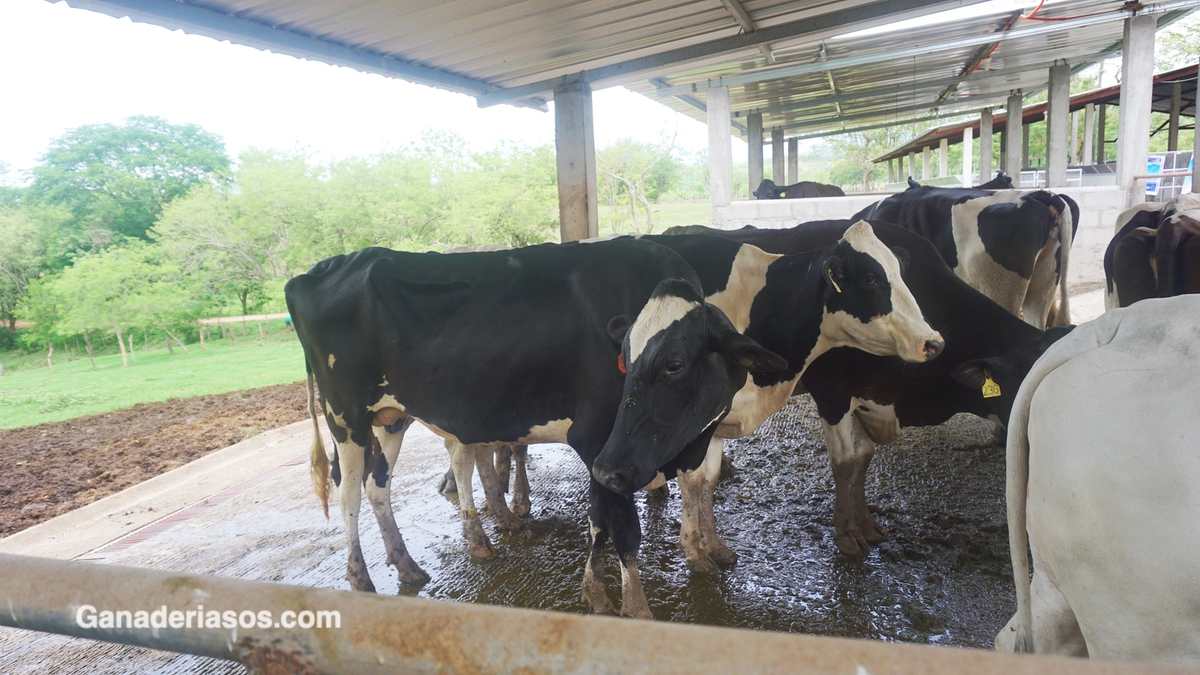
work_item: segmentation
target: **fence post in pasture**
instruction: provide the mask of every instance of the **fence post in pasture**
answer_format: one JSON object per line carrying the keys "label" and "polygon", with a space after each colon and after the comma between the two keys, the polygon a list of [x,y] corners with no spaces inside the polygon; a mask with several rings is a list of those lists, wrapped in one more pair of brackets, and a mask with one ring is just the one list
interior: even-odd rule
{"label": "fence post in pasture", "polygon": [[129,346],[129,354],[131,361],[136,362],[136,358],[134,350],[134,335],[131,329],[127,337]]}
{"label": "fence post in pasture", "polygon": [[54,350],[52,344],[48,347],[47,362],[50,371],[53,372],[54,368],[53,367],[52,358]]}
{"label": "fence post in pasture", "polygon": [[265,339],[262,322],[256,322],[258,327],[259,337],[260,342]]}

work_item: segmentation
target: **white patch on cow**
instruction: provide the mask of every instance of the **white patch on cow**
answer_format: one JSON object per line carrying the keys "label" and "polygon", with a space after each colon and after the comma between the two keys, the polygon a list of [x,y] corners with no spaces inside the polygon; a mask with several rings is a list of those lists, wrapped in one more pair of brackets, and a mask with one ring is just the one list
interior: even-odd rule
{"label": "white patch on cow", "polygon": [[726,315],[739,333],[743,333],[750,324],[750,312],[754,299],[765,286],[767,270],[771,264],[784,256],[768,253],[750,244],[743,244],[736,254],[725,289],[706,298],[707,302],[721,309]]}
{"label": "white patch on cow", "polygon": [[333,412],[329,403],[326,399],[325,404],[325,409],[327,414],[333,418],[336,425],[346,431],[348,435],[350,430],[342,415]]}
{"label": "white patch on cow", "polygon": [[457,436],[448,432],[433,424],[417,418],[420,422],[436,435],[448,441],[461,444],[461,442]]}
{"label": "white patch on cow", "polygon": [[726,439],[741,438],[755,431],[766,419],[784,406],[789,398],[795,393],[800,381],[801,374],[797,374],[793,379],[766,387],[758,387],[753,381],[753,377],[747,377],[747,383],[735,394],[730,412],[722,419],[715,432],[715,436]]}
{"label": "white patch on cow", "polygon": [[651,482],[644,486],[642,489],[646,491],[654,490],[659,488],[666,484],[667,480],[664,474],[660,470]]}
{"label": "white patch on cow", "polygon": [[651,299],[639,314],[630,332],[630,367],[636,362],[648,342],[652,337],[665,330],[672,324],[681,319],[694,308],[698,307],[699,303],[668,295]]}
{"label": "white patch on cow", "polygon": [[384,375],[381,382],[378,386],[379,388],[383,388],[389,386],[389,383],[387,379],[386,375]]}
{"label": "white patch on cow", "polygon": [[553,420],[543,424],[533,426],[527,434],[516,441],[515,444],[550,443],[567,443],[567,435],[573,423],[572,419],[567,418],[558,420]]}
{"label": "white patch on cow", "polygon": [[334,366],[336,359],[334,354],[330,353],[327,360],[329,368],[332,369]]}
{"label": "white patch on cow", "polygon": [[1124,226],[1138,214],[1144,211],[1162,211],[1171,201],[1166,202],[1144,202],[1122,212],[1117,217],[1114,230],[1114,235],[1120,231]]}
{"label": "white patch on cow", "polygon": [[375,404],[369,405],[366,409],[371,412],[376,412],[385,408],[396,408],[403,412],[405,408],[402,404],[398,402],[392,394],[383,394]]}

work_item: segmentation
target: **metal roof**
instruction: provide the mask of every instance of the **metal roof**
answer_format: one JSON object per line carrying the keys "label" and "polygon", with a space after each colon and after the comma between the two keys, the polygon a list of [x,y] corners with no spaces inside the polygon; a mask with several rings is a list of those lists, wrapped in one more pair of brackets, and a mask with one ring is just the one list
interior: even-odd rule
{"label": "metal roof", "polygon": [[[704,115],[695,103],[676,97],[682,95],[702,103],[708,86],[729,86],[734,117],[743,119],[752,112],[762,112],[764,129],[782,126],[790,137],[803,137],[867,124],[909,121],[915,116],[950,113],[1003,105],[1010,90],[1038,91],[1047,85],[1049,68],[1057,58],[1080,68],[1120,51],[1127,5],[1121,0],[1064,0],[1046,4],[1036,16],[1046,21],[1018,19],[1020,12],[998,13],[966,19],[956,19],[882,34],[848,35],[820,41],[800,40],[772,46],[776,64],[768,65],[760,54],[747,53],[741,60],[721,62],[662,78],[657,83],[637,83],[628,88],[656,98],[682,113],[703,121]],[[1160,27],[1186,14],[1200,2],[1160,4]]]}
{"label": "metal roof", "polygon": [[[1154,75],[1152,91],[1152,111],[1168,113],[1170,109],[1173,83],[1181,83],[1181,100],[1180,115],[1194,118],[1196,114],[1197,64]],[[925,147],[936,148],[945,137],[950,145],[963,142],[963,132],[968,128],[973,129],[972,137],[978,137],[980,121],[977,117],[961,122],[935,127],[909,142],[873,160],[878,163],[905,156],[911,152],[921,152]],[[1091,104],[1119,105],[1120,84],[1073,95],[1070,99],[1069,111],[1077,111]],[[1045,119],[1048,103],[1043,102],[1022,108],[1022,124],[1029,124]],[[997,113],[993,119],[993,129],[1001,130],[1007,118],[1005,113]]]}

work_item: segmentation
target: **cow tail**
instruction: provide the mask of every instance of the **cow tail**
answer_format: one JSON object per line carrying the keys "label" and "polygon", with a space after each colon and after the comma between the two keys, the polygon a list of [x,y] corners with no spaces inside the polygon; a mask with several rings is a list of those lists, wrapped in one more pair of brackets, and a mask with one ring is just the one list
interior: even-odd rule
{"label": "cow tail", "polygon": [[325,517],[329,519],[329,496],[331,491],[330,468],[329,458],[324,446],[318,422],[315,396],[314,377],[306,358],[306,380],[308,409],[313,426],[313,440],[310,452],[310,473],[313,484],[314,490],[321,503]]}
{"label": "cow tail", "polygon": [[1059,220],[1059,278],[1060,306],[1056,316],[1056,325],[1064,326],[1072,324],[1069,302],[1068,287],[1068,274],[1070,251],[1072,246],[1074,233],[1074,226],[1072,208],[1064,208]]}

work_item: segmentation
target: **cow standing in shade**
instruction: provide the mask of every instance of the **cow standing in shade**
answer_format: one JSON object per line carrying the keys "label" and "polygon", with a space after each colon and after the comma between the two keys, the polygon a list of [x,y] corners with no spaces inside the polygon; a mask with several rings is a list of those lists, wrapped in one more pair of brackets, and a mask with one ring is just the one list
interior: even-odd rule
{"label": "cow standing in shade", "polygon": [[1104,260],[1107,292],[1106,309],[1129,306],[1142,299],[1200,292],[1200,195],[1184,194],[1167,202],[1140,205],[1124,212],[1118,217],[1116,233],[1106,250]]}
{"label": "cow standing in shade", "polygon": [[[423,583],[430,578],[409,555],[391,512],[391,473],[407,426],[417,419],[443,437],[465,446],[561,442],[570,444],[589,468],[606,466],[605,458],[653,433],[655,453],[636,458],[640,472],[695,467],[703,459],[712,432],[750,371],[776,370],[787,364],[733,329],[720,310],[703,303],[695,273],[674,252],[650,242],[624,239],[596,244],[541,245],[517,250],[452,255],[414,254],[372,248],[327,259],[287,283],[284,292],[306,357],[310,412],[317,432],[313,380],[320,386],[322,408],[335,442],[332,470],[319,433],[315,433],[311,459],[314,487],[326,506],[332,477],[348,535],[348,579],[355,590],[374,591],[358,539],[358,513],[363,485],[384,537],[388,563],[395,566],[402,583]],[[609,491],[591,480],[589,516],[593,559],[612,538],[622,567],[622,613],[632,616],[651,617],[636,571],[641,529],[632,498]],[[582,596],[596,611],[610,612],[602,563],[596,562],[586,569]],[[621,409],[637,381],[641,415],[665,415],[672,423],[667,431]],[[639,357],[627,382],[619,369],[621,353],[629,359],[631,338]],[[469,540],[482,533],[476,512],[463,512],[464,532]]]}
{"label": "cow standing in shade", "polygon": [[771,199],[788,199],[845,196],[844,190],[837,186],[808,181],[802,181],[795,184],[784,186],[777,186],[771,179],[764,179],[754,193],[755,197],[760,200]]}
{"label": "cow standing in shade", "polygon": [[[861,556],[886,533],[870,513],[865,493],[865,476],[877,445],[894,442],[902,427],[936,425],[963,411],[1005,423],[1020,382],[1044,349],[1070,329],[1056,328],[1043,332],[1022,321],[958,278],[928,241],[906,230],[884,223],[872,223],[877,236],[886,246],[905,249],[909,259],[901,277],[930,325],[940,333],[946,345],[938,359],[916,365],[854,349],[834,348],[814,360],[788,394],[811,393],[821,416],[835,481],[834,523],[838,548],[847,555]],[[780,254],[792,254],[826,245],[844,235],[848,221],[822,221],[784,230],[750,229],[708,232]],[[719,438],[735,438],[753,432],[757,425],[740,427],[722,423],[714,435]],[[754,375],[753,383],[766,386],[782,378],[780,373]],[[693,508],[711,509],[711,502]]]}
{"label": "cow standing in shade", "polygon": [[1077,204],[1068,197],[1044,191],[991,190],[919,186],[896,194],[866,208],[854,217],[893,223],[918,234],[932,242],[947,264],[965,281],[1008,310],[1038,328],[1054,325],[1068,325],[1070,320],[1067,280],[1069,252],[1079,214]]}

